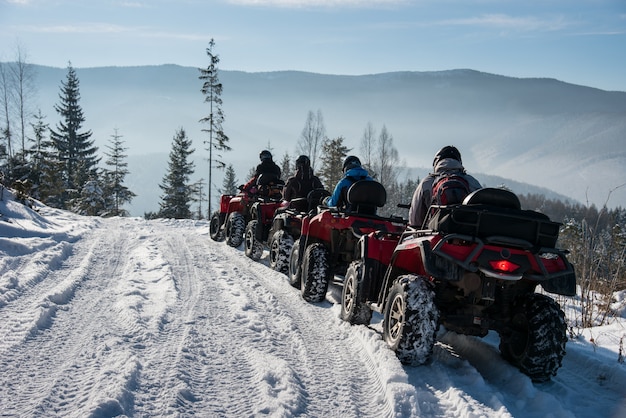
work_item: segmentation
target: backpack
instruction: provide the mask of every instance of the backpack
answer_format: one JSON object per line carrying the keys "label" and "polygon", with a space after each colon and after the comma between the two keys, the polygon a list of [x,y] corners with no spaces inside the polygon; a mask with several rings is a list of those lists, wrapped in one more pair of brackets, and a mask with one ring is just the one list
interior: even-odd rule
{"label": "backpack", "polygon": [[433,183],[431,205],[443,206],[462,203],[464,199],[470,192],[470,188],[469,183],[463,174],[459,172],[445,172],[436,177]]}

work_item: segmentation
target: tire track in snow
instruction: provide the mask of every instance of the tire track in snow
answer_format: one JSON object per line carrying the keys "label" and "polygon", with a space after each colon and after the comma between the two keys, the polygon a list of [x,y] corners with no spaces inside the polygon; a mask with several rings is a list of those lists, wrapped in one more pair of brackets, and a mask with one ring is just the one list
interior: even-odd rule
{"label": "tire track in snow", "polygon": [[[233,412],[246,414],[265,413],[277,409],[288,416],[301,414],[313,416],[321,416],[332,414],[338,416],[392,416],[395,406],[385,397],[381,373],[376,369],[372,360],[352,334],[352,328],[342,324],[328,304],[311,305],[302,300],[297,291],[288,285],[285,276],[270,270],[261,264],[250,260],[240,251],[226,247],[221,243],[210,243],[217,246],[215,251],[223,251],[230,264],[213,268],[224,277],[223,299],[232,299],[228,304],[233,321],[238,324],[242,345],[257,348],[243,352],[247,367],[254,369],[254,374],[248,377],[254,384],[250,391],[260,386],[264,392],[256,401],[261,402],[268,399],[267,393],[276,397],[275,405],[265,407],[249,405],[253,410],[238,409]],[[329,321],[329,328],[319,328],[324,321]]]}
{"label": "tire track in snow", "polygon": [[188,384],[189,379],[186,375],[186,371],[180,366],[188,355],[187,340],[195,333],[194,329],[197,319],[198,301],[203,297],[201,271],[196,268],[194,258],[191,253],[188,237],[194,233],[191,229],[169,228],[165,222],[161,229],[151,231],[149,235],[159,237],[151,243],[163,260],[163,265],[168,267],[168,275],[176,296],[168,305],[167,310],[160,315],[159,324],[152,337],[149,345],[137,344],[136,354],[141,358],[142,368],[135,391],[135,412],[141,416],[158,416],[174,414],[185,408],[188,402],[194,402],[195,398]]}
{"label": "tire track in snow", "polygon": [[[85,261],[72,256],[73,246],[66,242],[59,242],[53,249],[41,254],[31,254],[20,257],[20,262],[13,264],[13,270],[2,275],[2,288],[0,292],[0,356],[22,342],[40,328],[47,326],[53,317],[57,304],[63,304],[64,300],[59,300],[58,296],[66,292],[70,292],[76,282],[81,280],[79,269],[85,269]],[[54,270],[66,270],[77,271],[73,279],[57,278],[54,274]],[[28,278],[23,281],[22,277]]]}
{"label": "tire track in snow", "polygon": [[[116,323],[111,317],[112,296],[107,287],[116,279],[124,260],[119,258],[126,241],[124,237],[110,229],[90,233],[74,245],[74,252],[67,262],[51,272],[46,279],[47,284],[53,283],[42,296],[50,302],[44,307],[50,320],[45,324],[40,320],[29,337],[20,344],[2,356],[3,376],[1,399],[11,400],[1,407],[9,416],[12,412],[31,416],[86,416],[99,411],[106,414],[121,413],[124,409],[123,402],[133,402],[124,397],[125,389],[136,375],[136,365],[128,352],[112,347],[111,325]],[[11,380],[32,382],[28,387],[16,387],[11,384]],[[21,405],[36,405],[32,411],[21,410]]]}

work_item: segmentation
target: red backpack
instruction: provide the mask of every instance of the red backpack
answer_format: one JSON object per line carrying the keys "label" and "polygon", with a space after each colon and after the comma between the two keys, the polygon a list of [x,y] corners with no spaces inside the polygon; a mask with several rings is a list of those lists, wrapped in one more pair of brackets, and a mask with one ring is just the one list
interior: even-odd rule
{"label": "red backpack", "polygon": [[469,184],[462,172],[444,172],[435,178],[433,184],[431,205],[436,205],[443,206],[462,203],[464,199],[470,192]]}

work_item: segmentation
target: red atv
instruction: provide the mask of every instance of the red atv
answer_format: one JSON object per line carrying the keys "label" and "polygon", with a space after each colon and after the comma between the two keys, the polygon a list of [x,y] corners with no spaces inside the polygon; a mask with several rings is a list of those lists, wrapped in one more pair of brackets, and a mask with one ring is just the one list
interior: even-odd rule
{"label": "red atv", "polygon": [[345,275],[347,267],[358,255],[356,250],[360,237],[375,231],[387,234],[399,234],[404,230],[405,222],[402,218],[396,217],[387,218],[376,215],[376,210],[386,204],[386,191],[380,183],[373,181],[358,181],[348,189],[347,198],[350,210],[341,212],[334,208],[325,208],[316,214],[307,216],[302,219],[301,236],[292,248],[289,261],[289,282],[295,287],[301,289],[302,297],[309,302],[319,302],[325,299],[330,281],[337,275],[341,276]]}
{"label": "red atv", "polygon": [[259,260],[263,253],[264,247],[268,241],[273,223],[274,216],[277,210],[286,208],[289,203],[282,200],[282,189],[285,183],[281,180],[276,178],[270,178],[262,179],[261,175],[259,186],[261,190],[265,190],[265,193],[260,193],[257,197],[257,201],[253,203],[250,209],[250,219],[247,224],[245,232],[244,246],[246,255],[254,260]]}
{"label": "red atv", "polygon": [[563,310],[551,297],[534,292],[539,284],[546,292],[573,297],[576,291],[576,281],[573,268],[566,258],[566,252],[555,248],[560,225],[539,212],[522,210],[517,195],[502,189],[484,188],[471,193],[462,204],[438,207],[426,230],[407,229],[400,237],[374,232],[362,236],[357,245],[358,258],[351,263],[346,274],[342,296],[341,319],[354,324],[369,324],[373,310],[383,314],[383,337],[404,364],[419,365],[428,362],[432,354],[439,324],[456,333],[483,337],[492,329],[499,334],[501,355],[535,381],[546,381],[556,374],[565,353],[566,327]]}
{"label": "red atv", "polygon": [[275,213],[270,230],[268,232],[267,236],[269,240],[268,246],[269,250],[269,266],[276,271],[286,274],[288,274],[289,257],[294,241],[300,238],[302,223],[304,218],[318,207],[324,198],[331,194],[325,189],[315,189],[310,192],[306,198],[297,198],[293,199],[289,202],[283,202],[283,204]]}
{"label": "red atv", "polygon": [[225,238],[228,245],[237,248],[243,241],[247,223],[254,217],[253,205],[258,202],[265,202],[267,201],[280,202],[283,182],[274,175],[261,174],[257,180],[256,185],[251,191],[243,191],[243,186],[239,186],[240,192],[236,195],[222,195],[220,201],[220,209],[212,214],[210,221],[210,235],[213,240],[220,241]]}

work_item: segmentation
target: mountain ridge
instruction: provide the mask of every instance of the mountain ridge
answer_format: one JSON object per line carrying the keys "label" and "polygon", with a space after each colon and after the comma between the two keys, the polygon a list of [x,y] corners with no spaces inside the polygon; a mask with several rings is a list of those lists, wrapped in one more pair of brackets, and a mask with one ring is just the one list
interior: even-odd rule
{"label": "mountain ridge", "polygon": [[[610,195],[609,207],[626,206],[626,179],[626,92],[609,91],[567,83],[553,78],[516,78],[467,69],[425,72],[403,71],[364,75],[331,75],[289,70],[253,73],[234,70],[219,70],[223,87],[224,127],[234,151],[224,155],[225,162],[233,165],[240,180],[256,164],[260,149],[271,148],[277,160],[287,153],[297,155],[295,146],[309,111],[322,110],[328,137],[344,136],[346,145],[358,156],[362,132],[369,122],[379,131],[384,125],[393,137],[404,167],[429,167],[433,155],[443,145],[454,144],[461,150],[466,169],[473,174],[481,173],[552,190],[573,200],[602,206]],[[200,88],[199,69],[173,64],[151,66],[75,68],[80,82],[81,102],[86,120],[83,128],[90,129],[101,152],[116,128],[123,139],[130,155],[141,155],[149,152],[168,153],[176,130],[183,127],[193,141],[198,157],[196,176],[207,179],[208,164],[203,161],[205,135],[198,121],[208,113]],[[40,108],[52,128],[60,120],[53,107],[57,103],[61,82],[65,80],[67,69],[35,65]],[[148,174],[153,197],[166,168],[164,161],[160,172]],[[214,171],[214,185],[221,185],[221,172]],[[131,183],[146,183],[133,178],[134,167],[129,166]],[[158,202],[152,201],[150,210],[156,210]],[[139,195],[148,190],[133,190]]]}

